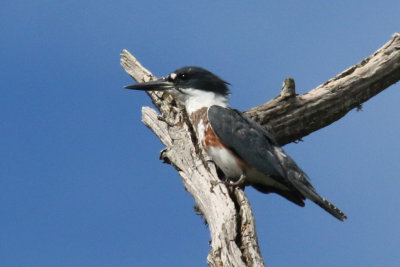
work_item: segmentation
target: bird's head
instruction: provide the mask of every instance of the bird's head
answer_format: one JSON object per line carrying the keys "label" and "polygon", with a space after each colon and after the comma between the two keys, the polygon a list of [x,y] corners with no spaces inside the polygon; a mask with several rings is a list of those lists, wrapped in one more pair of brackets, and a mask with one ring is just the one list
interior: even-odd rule
{"label": "bird's head", "polygon": [[166,77],[163,77],[149,82],[139,83],[127,86],[124,87],[128,89],[151,91],[165,91],[170,94],[176,99],[184,104],[189,113],[190,113],[200,107],[213,105],[214,104],[225,106],[227,106],[227,99],[229,94],[228,83],[209,71],[199,67],[189,66],[175,70]]}

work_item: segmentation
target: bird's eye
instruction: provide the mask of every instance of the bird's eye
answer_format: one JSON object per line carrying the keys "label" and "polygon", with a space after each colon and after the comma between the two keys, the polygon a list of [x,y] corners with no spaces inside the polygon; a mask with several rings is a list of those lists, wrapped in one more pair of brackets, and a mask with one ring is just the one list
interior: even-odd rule
{"label": "bird's eye", "polygon": [[186,80],[187,79],[187,75],[183,73],[179,75],[178,78],[182,80]]}

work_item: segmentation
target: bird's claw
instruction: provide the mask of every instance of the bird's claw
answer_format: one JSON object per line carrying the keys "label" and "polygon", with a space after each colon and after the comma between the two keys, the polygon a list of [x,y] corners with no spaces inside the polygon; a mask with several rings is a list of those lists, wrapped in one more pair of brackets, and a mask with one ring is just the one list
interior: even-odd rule
{"label": "bird's claw", "polygon": [[226,186],[233,187],[240,187],[244,185],[246,180],[246,175],[244,174],[242,174],[239,179],[240,180],[234,181],[236,182],[230,181],[228,180],[230,179],[226,179],[224,182]]}

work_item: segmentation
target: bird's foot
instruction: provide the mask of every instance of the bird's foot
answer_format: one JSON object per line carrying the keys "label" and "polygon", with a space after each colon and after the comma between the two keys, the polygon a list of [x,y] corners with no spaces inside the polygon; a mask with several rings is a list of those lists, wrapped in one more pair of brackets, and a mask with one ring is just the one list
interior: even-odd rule
{"label": "bird's foot", "polygon": [[241,174],[240,178],[238,178],[240,179],[234,182],[228,180],[228,179],[224,181],[227,186],[232,187],[240,187],[244,186],[246,180],[246,176],[245,174]]}

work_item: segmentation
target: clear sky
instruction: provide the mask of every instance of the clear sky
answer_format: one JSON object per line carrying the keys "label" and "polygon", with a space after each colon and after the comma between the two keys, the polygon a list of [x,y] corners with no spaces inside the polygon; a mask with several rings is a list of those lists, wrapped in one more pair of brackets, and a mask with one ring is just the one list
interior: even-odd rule
{"label": "clear sky", "polygon": [[[172,167],[161,163],[158,158],[162,145],[141,122],[140,107],[152,104],[145,94],[121,89],[132,81],[119,65],[119,55],[122,49],[127,48],[158,77],[184,65],[198,65],[211,70],[232,84],[231,105],[243,111],[277,96],[284,78],[294,76],[298,92],[303,94],[369,55],[389,40],[393,33],[400,31],[400,1],[220,1],[98,1],[2,0],[0,11],[0,266],[206,266],[209,236],[207,228],[193,210],[194,201],[185,190],[179,177]],[[363,112],[351,111],[345,118],[305,138],[303,143],[286,145],[285,149],[309,175],[318,191],[346,212],[349,218],[343,224],[309,201],[301,208],[278,196],[260,194],[250,188],[246,190],[254,210],[262,253],[268,266],[398,266],[400,259],[399,203],[400,143],[400,85],[396,84],[363,105]]]}

